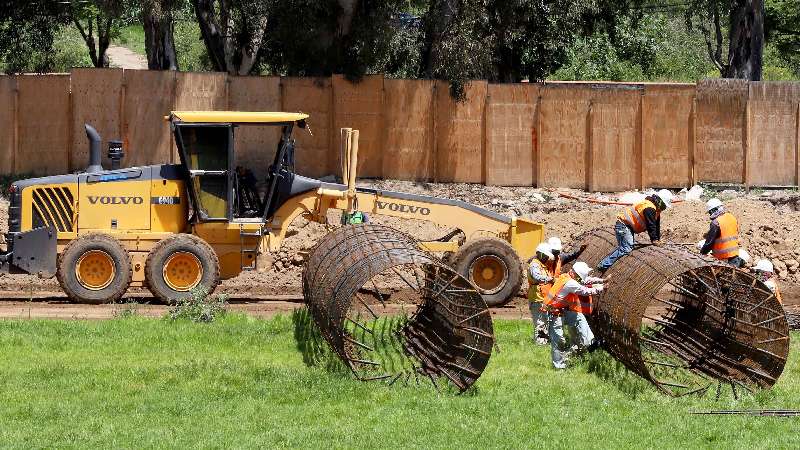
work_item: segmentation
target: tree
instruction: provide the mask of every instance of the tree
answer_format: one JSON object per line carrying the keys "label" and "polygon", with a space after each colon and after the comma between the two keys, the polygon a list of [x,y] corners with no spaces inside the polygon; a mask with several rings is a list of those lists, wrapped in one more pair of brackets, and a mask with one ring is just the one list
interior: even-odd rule
{"label": "tree", "polygon": [[68,18],[60,4],[46,0],[36,0],[21,2],[10,0],[0,0],[0,65],[6,73],[15,73],[26,71],[47,72],[52,66],[53,46],[56,33],[63,24],[67,22]]}
{"label": "tree", "polygon": [[183,7],[183,0],[145,0],[140,14],[145,36],[145,47],[148,63],[148,70],[178,70],[178,66],[174,35],[174,14]]}
{"label": "tree", "polygon": [[767,41],[777,49],[782,58],[792,69],[796,76],[800,77],[800,52],[797,51],[800,47],[800,0],[771,0],[767,5],[765,23]]}
{"label": "tree", "polygon": [[[762,77],[764,34],[764,0],[693,0],[684,11],[690,30],[694,24],[700,28],[705,39],[709,58],[724,78],[736,78],[759,81]],[[723,50],[725,45],[724,30],[726,26],[728,31],[727,42],[728,46],[727,53],[723,60]]]}
{"label": "tree", "polygon": [[117,32],[118,20],[122,15],[126,6],[125,0],[70,0],[68,9],[70,19],[79,32],[87,47],[94,67],[108,67],[109,61],[106,53],[113,35]]}
{"label": "tree", "polygon": [[[265,36],[271,4],[267,1],[261,0],[191,0],[204,42],[214,69],[234,75],[249,75],[258,63],[259,52]],[[295,29],[295,33],[302,34],[305,30]]]}

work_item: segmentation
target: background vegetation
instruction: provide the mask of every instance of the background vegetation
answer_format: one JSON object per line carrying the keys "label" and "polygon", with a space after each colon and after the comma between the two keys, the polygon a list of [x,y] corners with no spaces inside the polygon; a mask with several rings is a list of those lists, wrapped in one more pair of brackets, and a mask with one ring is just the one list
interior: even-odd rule
{"label": "background vegetation", "polygon": [[[761,9],[759,0],[690,0],[672,3],[616,0],[600,2],[593,0],[321,0],[103,0],[52,2],[45,0],[0,0],[0,68],[8,72],[64,72],[75,66],[101,66],[109,64],[103,53],[104,39],[146,55],[152,69],[219,70],[237,74],[260,74],[309,76],[343,73],[355,80],[367,73],[384,73],[390,77],[447,79],[457,86],[466,79],[481,78],[496,82],[550,79],[656,81],[690,81],[729,74],[725,59],[730,39],[741,26],[735,22],[737,8]],[[800,80],[800,0],[765,0],[763,18],[763,80]]]}
{"label": "background vegetation", "polygon": [[177,447],[474,448],[498,447],[515,448],[684,448],[688,447],[769,448],[795,448],[800,444],[796,419],[689,415],[690,411],[714,409],[791,408],[800,397],[799,334],[794,334],[792,352],[784,374],[774,389],[737,401],[726,395],[716,402],[713,397],[668,399],[602,354],[562,373],[550,369],[547,349],[530,345],[529,321],[495,321],[498,347],[480,381],[463,396],[436,392],[430,385],[388,386],[353,381],[348,374],[305,365],[291,317],[283,316],[267,321],[231,314],[211,323],[147,319],[135,316],[105,321],[0,321],[0,424],[0,440],[6,448],[58,447],[101,448]]}

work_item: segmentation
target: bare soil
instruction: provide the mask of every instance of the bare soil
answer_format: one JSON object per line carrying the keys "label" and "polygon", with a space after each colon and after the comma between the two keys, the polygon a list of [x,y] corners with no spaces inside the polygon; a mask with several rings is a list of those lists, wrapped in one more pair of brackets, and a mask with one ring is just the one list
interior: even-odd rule
{"label": "bare soil", "polygon": [[[618,195],[589,193],[568,189],[543,189],[527,187],[500,187],[471,184],[437,183],[421,183],[387,180],[362,180],[358,183],[365,187],[414,193],[465,201],[504,214],[529,218],[546,224],[547,236],[560,236],[566,244],[573,238],[593,228],[613,225],[620,206],[590,203],[559,197],[558,192],[601,200],[615,200]],[[792,191],[741,192],[724,191],[716,194],[739,219],[743,244],[754,260],[768,257],[776,266],[785,303],[789,305],[800,304],[800,207],[800,194]],[[300,298],[303,257],[340,219],[333,212],[329,217],[330,225],[323,225],[298,218],[292,225],[280,252],[275,254],[271,269],[264,273],[248,272],[222,283],[218,292],[229,294],[236,299],[255,299],[279,296]],[[703,201],[690,201],[676,204],[662,216],[663,239],[678,243],[693,243],[701,239],[709,224]],[[30,276],[8,275],[0,278],[0,291],[6,291],[5,298],[62,297],[55,279],[43,280]],[[451,230],[426,222],[371,215],[371,222],[393,227],[423,240],[439,238]],[[110,314],[114,306],[69,305],[57,299],[54,308],[72,311],[73,306],[81,314]],[[521,298],[507,307],[498,309],[503,313],[527,317],[527,306]],[[5,233],[8,203],[4,199],[0,201],[0,232]],[[0,316],[17,302],[0,302]],[[134,296],[147,296],[147,292],[133,291]]]}

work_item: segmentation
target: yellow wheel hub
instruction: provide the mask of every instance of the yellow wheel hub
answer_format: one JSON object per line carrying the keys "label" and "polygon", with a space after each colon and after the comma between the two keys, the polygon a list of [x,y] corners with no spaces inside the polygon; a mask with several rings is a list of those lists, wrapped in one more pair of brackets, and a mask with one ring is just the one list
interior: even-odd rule
{"label": "yellow wheel hub", "polygon": [[75,271],[78,282],[85,288],[91,290],[101,290],[109,286],[112,282],[116,274],[116,268],[113,259],[105,252],[101,250],[92,250],[83,254],[76,263]]}
{"label": "yellow wheel hub", "polygon": [[176,252],[169,257],[164,265],[163,272],[163,276],[166,283],[170,288],[176,291],[183,292],[189,291],[199,284],[203,275],[203,267],[198,257],[189,252]]}
{"label": "yellow wheel hub", "polygon": [[484,255],[475,259],[470,267],[470,271],[471,279],[483,294],[493,294],[501,290],[505,283],[508,276],[508,269],[505,263],[498,257],[494,255]]}

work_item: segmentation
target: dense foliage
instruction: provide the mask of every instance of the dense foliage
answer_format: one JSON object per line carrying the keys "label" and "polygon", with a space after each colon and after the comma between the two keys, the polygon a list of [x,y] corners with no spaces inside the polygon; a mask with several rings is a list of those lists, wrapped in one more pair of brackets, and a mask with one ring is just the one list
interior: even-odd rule
{"label": "dense foliage", "polygon": [[[106,66],[105,49],[110,39],[147,54],[150,69],[215,70],[238,74],[265,74],[315,76],[342,73],[354,80],[368,73],[383,73],[390,77],[450,79],[457,95],[464,81],[477,78],[498,82],[552,79],[598,79],[644,81],[692,81],[709,76],[779,79],[800,78],[800,0],[688,0],[684,2],[658,3],[635,0],[323,0],[70,0],[65,2],[4,0],[0,13],[0,65],[6,72],[66,70],[72,65]],[[83,43],[82,57],[72,45]],[[762,54],[760,48],[760,35],[767,40]]]}

